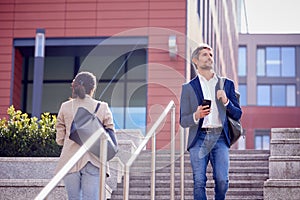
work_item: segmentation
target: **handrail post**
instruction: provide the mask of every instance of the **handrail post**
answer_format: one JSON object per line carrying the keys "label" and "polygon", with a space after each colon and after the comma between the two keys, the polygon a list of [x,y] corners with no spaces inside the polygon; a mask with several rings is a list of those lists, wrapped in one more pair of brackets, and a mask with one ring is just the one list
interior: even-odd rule
{"label": "handrail post", "polygon": [[[152,139],[152,148],[151,169],[151,200],[155,200],[155,188],[156,182],[155,178],[156,174],[156,131],[158,127],[161,123],[166,117],[173,107],[175,108],[175,104],[174,101],[170,101],[169,103],[162,113],[150,129],[141,143],[127,162],[125,166],[124,182],[123,197],[124,200],[129,200],[129,190],[130,190],[129,186],[130,172],[130,168],[133,163],[144,148],[146,146],[150,139]],[[174,123],[175,121],[175,113],[174,115]],[[175,127],[174,129],[174,136],[175,134]],[[175,153],[175,149],[174,147],[174,151]]]}
{"label": "handrail post", "polygon": [[99,200],[106,200],[106,187],[105,189],[106,181],[106,175],[107,151],[107,136],[104,134],[103,133],[100,137],[100,165],[99,172],[100,176],[99,191]]}
{"label": "handrail post", "polygon": [[174,200],[175,198],[175,106],[173,106],[171,112],[171,156],[170,165],[171,169],[170,192],[170,200]]}
{"label": "handrail post", "polygon": [[184,130],[180,125],[180,176],[181,182],[180,186],[181,196],[181,200],[184,200],[184,170],[185,170],[184,168],[185,156],[184,158],[185,154],[185,139]]}
{"label": "handrail post", "polygon": [[125,200],[129,200],[129,181],[130,165],[129,167],[126,163],[125,167],[124,178],[123,194],[123,199]]}
{"label": "handrail post", "polygon": [[151,168],[151,200],[155,200],[155,194],[156,180],[156,176],[155,178],[156,174],[156,133],[155,131],[152,137],[152,151]]}

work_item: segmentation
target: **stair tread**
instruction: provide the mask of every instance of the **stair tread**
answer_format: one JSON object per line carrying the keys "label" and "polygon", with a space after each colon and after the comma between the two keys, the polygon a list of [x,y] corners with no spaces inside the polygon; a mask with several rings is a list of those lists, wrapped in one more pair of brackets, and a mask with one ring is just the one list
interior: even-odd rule
{"label": "stair tread", "polygon": [[[226,199],[229,200],[248,200],[252,199],[263,200],[263,183],[268,179],[269,173],[269,168],[268,164],[269,160],[270,152],[269,150],[230,150],[229,187]],[[129,199],[150,199],[151,175],[151,151],[147,150],[141,153],[130,169],[130,192]],[[157,157],[156,160],[156,195],[155,199],[170,199],[170,173],[171,169],[170,164],[170,150],[161,150],[156,152]],[[185,176],[184,174],[185,186],[185,200],[193,199],[193,184],[192,171],[189,158],[189,152],[185,152],[184,155]],[[182,155],[178,152],[176,152],[175,157],[175,199],[180,199],[180,158]],[[214,187],[214,182],[212,178],[212,168],[209,164],[207,171],[207,175],[208,179],[207,184],[207,192],[209,199],[213,199]],[[117,190],[113,191],[112,196],[113,200],[123,199],[123,183],[119,183]]]}

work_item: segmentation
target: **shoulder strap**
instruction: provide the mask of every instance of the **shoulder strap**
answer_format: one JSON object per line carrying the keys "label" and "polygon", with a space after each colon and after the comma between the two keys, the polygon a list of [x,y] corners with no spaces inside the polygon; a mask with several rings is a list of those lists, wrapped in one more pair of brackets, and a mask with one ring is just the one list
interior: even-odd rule
{"label": "shoulder strap", "polygon": [[219,78],[220,84],[219,82],[220,86],[220,89],[223,90],[224,88],[224,84],[226,80],[226,78],[225,77],[221,77]]}
{"label": "shoulder strap", "polygon": [[[224,89],[224,84],[226,80],[226,77],[220,77],[220,89]],[[238,103],[240,103],[240,93],[236,90],[235,89],[235,93],[237,100],[238,98]]]}
{"label": "shoulder strap", "polygon": [[98,101],[96,108],[94,112],[94,114],[97,113],[98,110],[100,106],[100,103]]}

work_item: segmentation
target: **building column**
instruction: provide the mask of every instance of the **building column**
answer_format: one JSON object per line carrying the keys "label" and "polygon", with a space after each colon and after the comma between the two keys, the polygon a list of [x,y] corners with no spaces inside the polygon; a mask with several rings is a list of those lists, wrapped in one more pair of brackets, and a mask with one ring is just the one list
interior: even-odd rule
{"label": "building column", "polygon": [[35,47],[34,68],[33,90],[32,103],[32,117],[36,116],[34,117],[40,118],[41,113],[42,99],[43,84],[44,72],[44,58],[45,52],[44,54],[45,46],[45,30],[43,29],[37,29],[36,32]]}

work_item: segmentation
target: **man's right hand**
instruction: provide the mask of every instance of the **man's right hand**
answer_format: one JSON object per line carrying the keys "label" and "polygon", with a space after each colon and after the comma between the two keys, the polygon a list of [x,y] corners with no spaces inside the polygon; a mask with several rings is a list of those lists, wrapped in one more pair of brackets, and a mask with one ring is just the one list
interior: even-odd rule
{"label": "man's right hand", "polygon": [[203,118],[209,114],[211,109],[210,110],[209,105],[204,106],[200,105],[199,107],[198,105],[197,111],[196,109],[195,116],[196,120],[198,120],[202,118]]}

